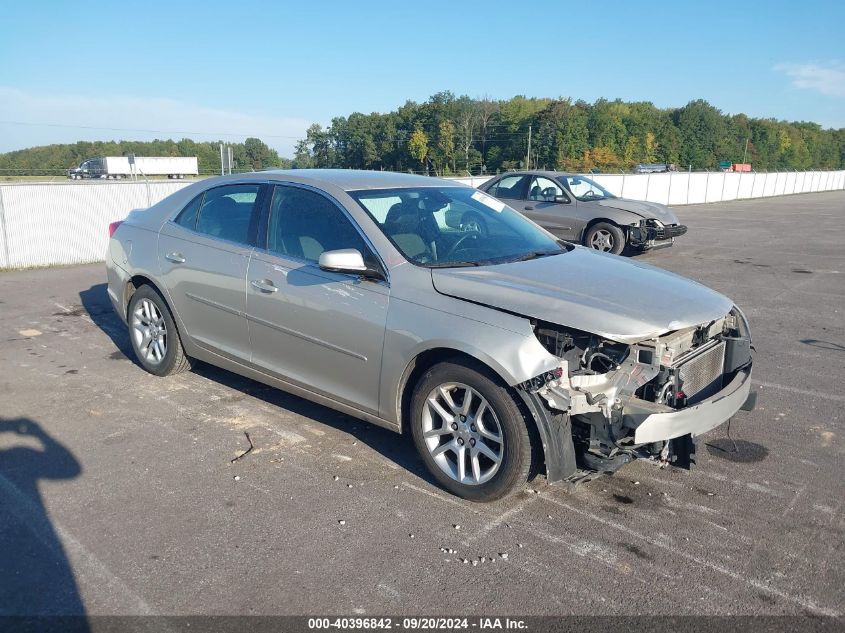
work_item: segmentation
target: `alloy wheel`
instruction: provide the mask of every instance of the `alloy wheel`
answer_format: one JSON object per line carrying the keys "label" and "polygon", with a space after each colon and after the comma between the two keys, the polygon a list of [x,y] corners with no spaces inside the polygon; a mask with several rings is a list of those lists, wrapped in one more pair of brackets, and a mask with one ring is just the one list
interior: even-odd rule
{"label": "alloy wheel", "polygon": [[147,298],[143,298],[136,306],[132,316],[132,333],[136,348],[141,356],[150,363],[155,364],[161,363],[167,354],[167,326],[161,311],[155,303]]}
{"label": "alloy wheel", "polygon": [[612,250],[614,246],[614,242],[613,235],[608,231],[604,229],[600,229],[592,235],[590,242],[590,247],[604,252],[608,252]]}
{"label": "alloy wheel", "polygon": [[467,485],[480,485],[490,480],[500,468],[504,454],[504,438],[498,417],[486,398],[473,388],[461,383],[444,383],[430,391],[423,406],[422,419],[423,440],[433,460],[442,471],[455,481]]}

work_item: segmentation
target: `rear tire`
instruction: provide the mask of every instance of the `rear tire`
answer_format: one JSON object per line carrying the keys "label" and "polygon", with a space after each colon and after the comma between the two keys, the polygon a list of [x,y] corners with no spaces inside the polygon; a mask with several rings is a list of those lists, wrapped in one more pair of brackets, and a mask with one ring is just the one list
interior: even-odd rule
{"label": "rear tire", "polygon": [[130,339],[134,353],[140,365],[148,372],[158,376],[167,376],[181,372],[189,368],[190,360],[184,351],[172,314],[163,298],[155,288],[149,285],[143,285],[135,291],[130,300],[127,315]]}
{"label": "rear tire", "polygon": [[589,228],[584,237],[584,245],[592,249],[617,255],[621,254],[625,247],[626,241],[624,232],[617,226],[608,222],[598,222]]}
{"label": "rear tire", "polygon": [[435,365],[422,375],[414,390],[411,402],[410,423],[413,441],[426,467],[440,484],[455,495],[474,501],[487,502],[501,498],[521,488],[527,481],[531,465],[532,448],[526,419],[506,386],[485,367],[457,359]]}

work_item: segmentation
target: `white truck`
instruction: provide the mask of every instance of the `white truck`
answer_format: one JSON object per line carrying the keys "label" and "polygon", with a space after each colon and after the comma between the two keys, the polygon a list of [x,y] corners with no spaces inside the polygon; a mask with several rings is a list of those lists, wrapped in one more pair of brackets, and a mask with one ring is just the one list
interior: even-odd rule
{"label": "white truck", "polygon": [[129,177],[134,173],[147,177],[160,176],[166,176],[170,178],[183,178],[187,175],[198,175],[198,157],[134,157],[134,172],[128,156],[108,156],[91,158],[82,162],[79,166],[68,170],[67,175],[69,179],[86,179],[90,178],[113,179],[119,179]]}

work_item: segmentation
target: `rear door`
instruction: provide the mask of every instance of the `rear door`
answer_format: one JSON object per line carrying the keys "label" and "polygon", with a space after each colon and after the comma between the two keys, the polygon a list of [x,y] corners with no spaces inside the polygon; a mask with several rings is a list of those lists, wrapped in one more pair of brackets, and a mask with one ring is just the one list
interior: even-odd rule
{"label": "rear door", "polygon": [[226,357],[241,361],[248,361],[250,353],[248,326],[245,318],[246,300],[246,274],[257,231],[260,204],[267,186],[259,183],[245,183],[220,186],[208,190],[190,202],[175,219],[166,223],[160,231],[158,250],[161,273],[172,303],[183,323],[187,335],[198,345]]}
{"label": "rear door", "polygon": [[[525,208],[525,214],[533,220],[560,238],[571,239],[576,238],[580,230],[580,224],[577,217],[577,208],[576,201],[564,189],[559,183],[545,176],[533,176],[528,191],[528,198]],[[555,201],[558,196],[562,196],[566,202]]]}
{"label": "rear door", "polygon": [[383,268],[369,243],[337,202],[317,190],[297,185],[276,185],[274,189],[266,226],[266,240],[257,248],[249,264],[246,308],[252,347],[252,365],[311,391],[326,395],[377,415],[382,351],[389,298],[389,287],[386,282],[322,270],[318,264],[320,254],[327,250],[356,248],[372,266]]}

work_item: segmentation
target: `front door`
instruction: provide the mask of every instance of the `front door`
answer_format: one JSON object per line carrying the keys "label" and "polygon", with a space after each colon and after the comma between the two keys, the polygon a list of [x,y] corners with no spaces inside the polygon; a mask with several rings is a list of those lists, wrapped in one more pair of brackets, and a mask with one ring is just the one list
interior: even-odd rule
{"label": "front door", "polygon": [[[575,239],[580,231],[580,225],[577,219],[576,201],[566,193],[560,184],[549,178],[542,176],[534,176],[528,190],[527,201],[525,207],[525,215],[557,236],[566,239]],[[565,202],[559,201],[561,196]]]}
{"label": "front door", "polygon": [[257,248],[249,264],[246,307],[252,350],[252,364],[259,369],[314,392],[324,394],[370,413],[377,414],[382,351],[390,289],[386,282],[362,279],[355,275],[323,271],[318,264],[320,254],[327,250],[355,248],[371,263],[380,267],[371,249],[351,220],[337,203],[315,190],[293,185],[278,185],[274,188],[266,230],[266,248]]}

